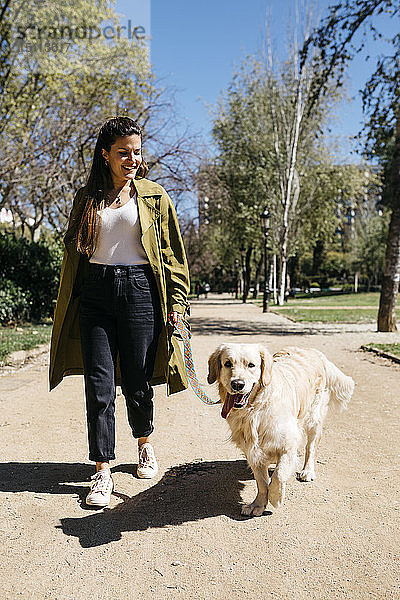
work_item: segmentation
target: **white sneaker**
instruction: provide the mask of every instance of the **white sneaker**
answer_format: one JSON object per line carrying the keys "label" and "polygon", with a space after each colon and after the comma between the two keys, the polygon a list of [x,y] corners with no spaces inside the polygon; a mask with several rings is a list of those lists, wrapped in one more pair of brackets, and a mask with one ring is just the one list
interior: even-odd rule
{"label": "white sneaker", "polygon": [[101,469],[96,474],[91,477],[92,481],[90,487],[90,491],[86,498],[86,504],[91,506],[102,507],[106,507],[110,502],[113,489],[113,482],[111,472],[107,469]]}
{"label": "white sneaker", "polygon": [[150,443],[146,443],[141,446],[139,453],[139,461],[137,469],[137,476],[140,478],[151,478],[155,476],[158,472],[158,467],[153,448]]}

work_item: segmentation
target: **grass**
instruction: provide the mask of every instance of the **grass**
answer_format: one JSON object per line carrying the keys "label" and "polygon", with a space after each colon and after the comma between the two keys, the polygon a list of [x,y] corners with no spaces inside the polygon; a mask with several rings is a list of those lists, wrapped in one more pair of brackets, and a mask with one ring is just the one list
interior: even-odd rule
{"label": "grass", "polygon": [[[296,298],[289,298],[283,307],[279,306],[271,305],[271,311],[289,318],[297,322],[345,323],[370,323],[376,321],[379,303],[379,298],[380,294],[377,292],[366,292],[364,293],[340,294],[336,295],[315,297],[310,295],[306,297]],[[260,307],[262,304],[262,296],[259,296],[255,301]],[[400,307],[397,313],[397,318],[400,319]]]}
{"label": "grass", "polygon": [[[365,293],[339,294],[328,296],[315,296],[310,294],[288,299],[283,308],[302,307],[308,308],[319,307],[351,307],[355,306],[366,307],[374,307],[378,308],[380,294],[376,292]],[[258,297],[254,302],[262,306],[262,293]]]}
{"label": "grass", "polygon": [[30,324],[26,324],[22,326],[14,328],[12,327],[0,327],[0,364],[7,364],[7,356],[14,351],[25,350],[29,350],[38,346],[49,342],[51,334],[51,325],[45,324],[34,325]]}
{"label": "grass", "polygon": [[[273,307],[272,311],[289,318],[297,322],[311,322],[334,323],[370,323],[376,321],[377,317],[377,309],[320,309],[295,308],[277,307]],[[400,319],[400,310],[398,313]]]}
{"label": "grass", "polygon": [[314,306],[374,306],[379,307],[379,292],[366,292],[364,293],[340,294],[329,296],[314,297],[310,295],[306,297],[296,298],[290,298],[287,303],[288,306]]}
{"label": "grass", "polygon": [[385,344],[381,343],[369,343],[371,344],[367,344],[367,346],[372,348],[376,348],[383,351],[400,357],[400,343],[389,343]]}

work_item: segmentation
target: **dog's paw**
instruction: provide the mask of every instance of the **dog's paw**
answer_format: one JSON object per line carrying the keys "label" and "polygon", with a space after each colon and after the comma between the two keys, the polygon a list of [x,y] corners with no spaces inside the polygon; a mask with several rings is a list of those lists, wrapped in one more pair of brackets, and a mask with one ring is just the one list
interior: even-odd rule
{"label": "dog's paw", "polygon": [[274,478],[272,478],[268,490],[268,499],[274,508],[279,508],[283,503],[285,495],[285,484],[281,482]]}
{"label": "dog's paw", "polygon": [[242,515],[251,516],[260,516],[264,513],[266,506],[264,505],[258,505],[253,502],[253,503],[245,505],[242,507],[241,512]]}
{"label": "dog's paw", "polygon": [[299,481],[308,482],[314,481],[316,477],[315,472],[313,469],[304,469],[296,474],[296,476]]}

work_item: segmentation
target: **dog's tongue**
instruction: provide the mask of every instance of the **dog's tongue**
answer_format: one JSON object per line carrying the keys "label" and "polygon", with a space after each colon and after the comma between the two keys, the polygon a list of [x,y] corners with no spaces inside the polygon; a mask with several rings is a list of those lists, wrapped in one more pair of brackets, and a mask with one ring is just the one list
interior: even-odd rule
{"label": "dog's tongue", "polygon": [[222,408],[221,415],[224,419],[226,419],[232,409],[235,402],[241,400],[242,396],[241,394],[237,394],[233,395],[227,394],[226,399]]}

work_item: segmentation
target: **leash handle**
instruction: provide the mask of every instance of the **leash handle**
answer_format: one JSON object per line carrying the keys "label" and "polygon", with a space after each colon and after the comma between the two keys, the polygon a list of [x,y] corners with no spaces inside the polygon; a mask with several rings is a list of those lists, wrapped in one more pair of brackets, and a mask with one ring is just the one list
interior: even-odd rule
{"label": "leash handle", "polygon": [[190,342],[191,334],[181,314],[178,314],[176,323],[175,324],[175,329],[179,334],[182,339],[184,347],[184,358],[187,375],[191,386],[196,395],[206,404],[210,405],[217,404],[220,400],[214,401],[202,390],[196,374],[193,359],[193,355]]}

